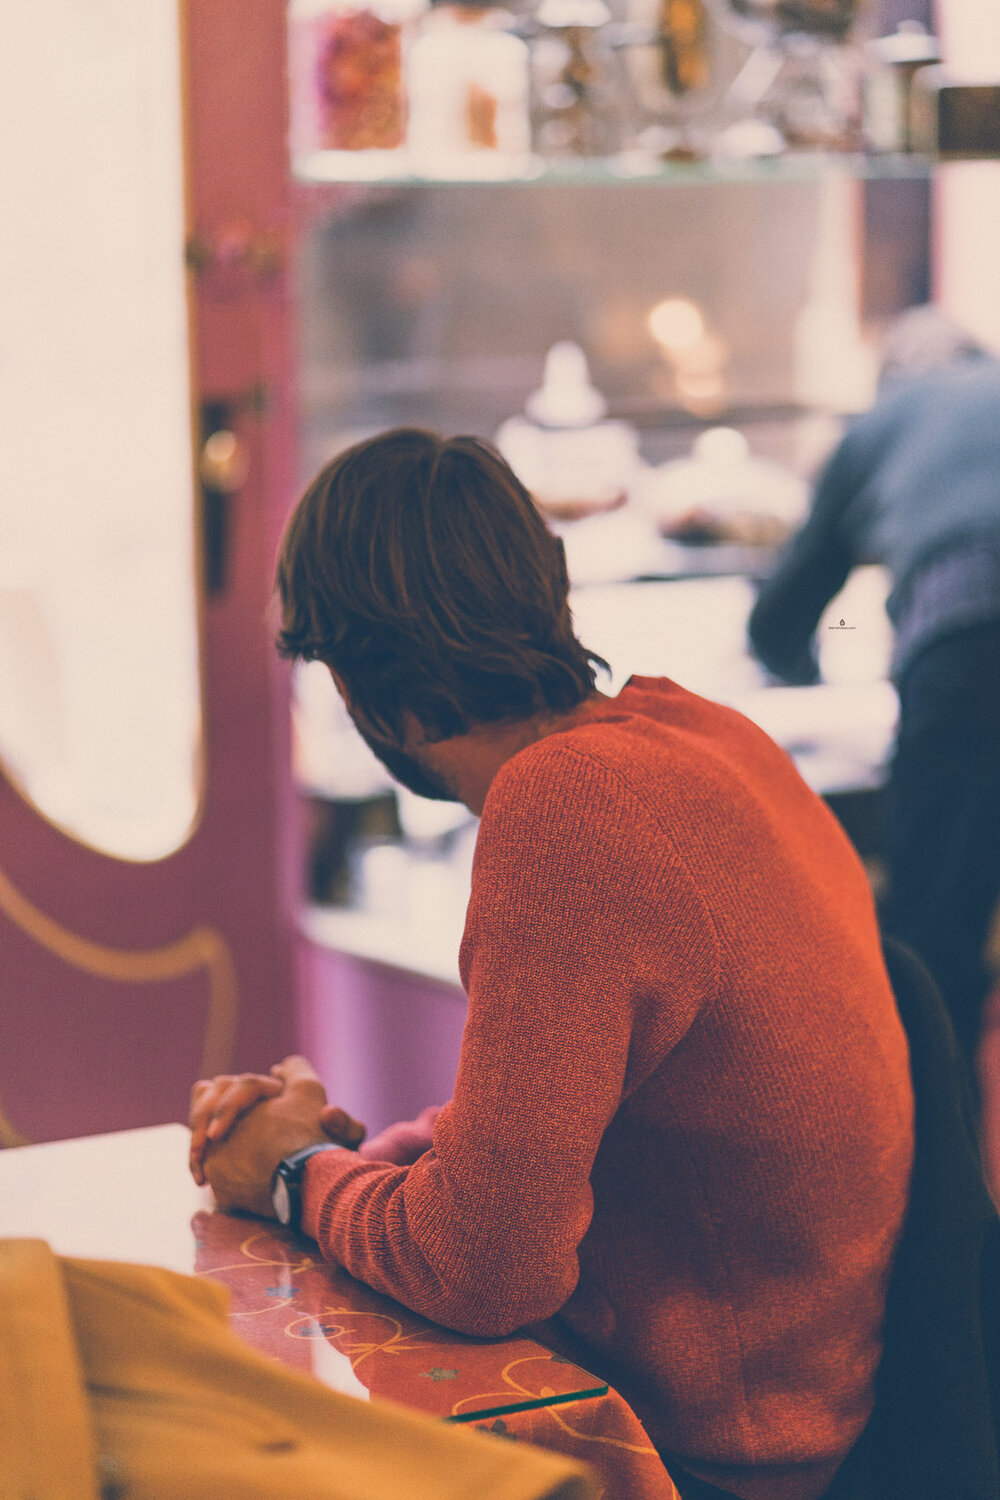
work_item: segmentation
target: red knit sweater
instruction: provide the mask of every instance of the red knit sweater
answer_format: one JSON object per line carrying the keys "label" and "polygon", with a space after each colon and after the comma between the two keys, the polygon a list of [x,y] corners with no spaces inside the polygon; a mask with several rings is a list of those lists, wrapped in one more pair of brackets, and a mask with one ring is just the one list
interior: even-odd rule
{"label": "red knit sweater", "polygon": [[344,1153],[322,1153],[306,1169],[303,1224],[330,1259],[429,1318],[473,1334],[498,1335],[549,1316],[586,1346],[591,1368],[611,1379],[641,1415],[654,1442],[695,1473],[752,1500],[814,1500],[868,1418],[889,1262],[901,1224],[912,1152],[912,1105],[906,1044],[883,966],[873,907],[862,867],[838,824],[775,743],[742,716],[664,681],[633,678],[616,699],[597,701],[584,723],[536,742],[504,764],[488,792],[479,835],[460,967],[470,1004],[454,1098],[436,1122],[434,1148],[409,1168],[380,1166]]}

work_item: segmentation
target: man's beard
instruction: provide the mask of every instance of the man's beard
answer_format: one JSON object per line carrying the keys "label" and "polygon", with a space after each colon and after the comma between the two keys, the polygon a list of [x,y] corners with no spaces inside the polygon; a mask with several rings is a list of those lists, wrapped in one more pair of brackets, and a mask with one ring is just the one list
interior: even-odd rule
{"label": "man's beard", "polygon": [[421,797],[437,801],[457,802],[461,800],[452,788],[408,753],[389,743],[373,737],[356,725],[362,737],[372,752],[393,778],[408,790]]}

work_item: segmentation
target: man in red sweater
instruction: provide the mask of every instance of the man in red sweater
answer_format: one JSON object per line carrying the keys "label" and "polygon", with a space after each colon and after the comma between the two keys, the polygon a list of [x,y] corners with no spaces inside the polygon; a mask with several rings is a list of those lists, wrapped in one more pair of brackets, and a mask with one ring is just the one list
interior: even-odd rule
{"label": "man in red sweater", "polygon": [[409,1166],[348,1150],[359,1132],[327,1099],[307,1064],[291,1059],[271,1077],[209,1080],[194,1087],[192,1163],[222,1203],[297,1221],[331,1260],[430,1319],[475,1335],[500,1335],[541,1320],[634,1405],[686,1496],[818,1500],[870,1416],[889,1268],[904,1215],[912,1153],[912,1101],[906,1044],[885,972],[872,900],[859,862],[836,821],[779,748],[744,717],[663,680],[633,679],[613,699],[594,691],[594,660],[573,636],[563,551],[504,462],[482,442],[401,430],[351,449],[321,472],[292,517],[281,552],[282,650],[328,663],[359,730],[400,780],[426,795],[456,797],[481,817],[460,967],[470,1006],[454,1095]]}

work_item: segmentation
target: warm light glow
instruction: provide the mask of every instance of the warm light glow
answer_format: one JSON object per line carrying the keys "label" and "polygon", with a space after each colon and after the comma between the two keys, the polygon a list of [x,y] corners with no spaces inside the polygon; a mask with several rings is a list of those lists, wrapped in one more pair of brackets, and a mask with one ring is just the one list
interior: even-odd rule
{"label": "warm light glow", "polygon": [[718,376],[724,369],[729,359],[729,349],[724,340],[716,335],[706,333],[696,341],[682,349],[677,351],[674,362],[679,376],[701,377]]}
{"label": "warm light glow", "polygon": [[721,373],[707,374],[688,374],[677,372],[676,386],[683,405],[690,410],[702,415],[708,415],[722,410],[725,404],[725,384]]}
{"label": "warm light glow", "polygon": [[705,320],[698,306],[690,300],[681,298],[668,298],[655,306],[649,315],[648,326],[654,338],[670,353],[680,353],[697,345],[705,335]]}
{"label": "warm light glow", "polygon": [[674,367],[676,392],[684,406],[700,415],[711,415],[724,409],[726,396],[725,371],[729,353],[727,344],[716,335],[703,331],[700,337],[685,348],[672,352],[671,356]]}

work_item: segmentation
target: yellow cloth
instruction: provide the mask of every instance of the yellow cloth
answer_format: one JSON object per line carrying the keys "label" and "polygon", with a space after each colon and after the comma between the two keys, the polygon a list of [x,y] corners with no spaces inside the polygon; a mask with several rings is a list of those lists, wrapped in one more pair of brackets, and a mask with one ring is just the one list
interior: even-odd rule
{"label": "yellow cloth", "polygon": [[56,1257],[42,1240],[3,1240],[0,1248],[0,1500],[32,1496],[57,1500],[273,1500],[594,1500],[598,1489],[586,1467],[546,1451],[454,1427],[391,1404],[367,1405],[261,1357],[231,1334],[226,1323],[227,1293],[220,1285],[149,1267]]}

